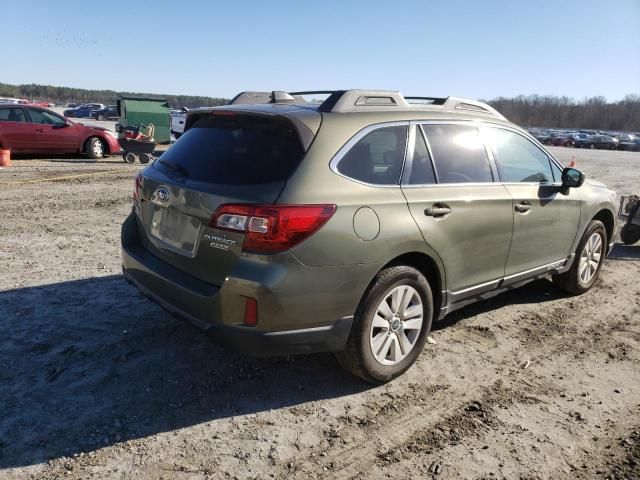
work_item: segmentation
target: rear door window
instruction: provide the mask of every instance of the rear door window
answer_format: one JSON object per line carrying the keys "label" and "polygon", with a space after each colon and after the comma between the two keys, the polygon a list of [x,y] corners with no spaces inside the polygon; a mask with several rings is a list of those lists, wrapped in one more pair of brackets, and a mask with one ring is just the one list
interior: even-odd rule
{"label": "rear door window", "polygon": [[481,183],[494,181],[489,161],[477,128],[472,126],[453,124],[425,124],[423,128],[431,149],[438,179],[438,183]]}
{"label": "rear door window", "polygon": [[300,163],[304,155],[304,150],[294,126],[287,119],[267,118],[256,116],[235,114],[230,116],[216,115],[207,116],[199,120],[170,148],[159,159],[158,164],[194,180],[221,185],[248,185],[272,183],[286,180]]}
{"label": "rear door window", "polygon": [[26,123],[27,121],[23,109],[19,108],[0,108],[0,122],[9,122]]}
{"label": "rear door window", "polygon": [[484,131],[487,142],[492,151],[501,181],[506,182],[520,182],[553,183],[553,175],[548,155],[529,140],[515,132],[499,128],[487,127]]}
{"label": "rear door window", "polygon": [[32,109],[28,111],[33,123],[39,124],[52,125],[65,125],[66,121],[59,117],[49,112],[42,110]]}
{"label": "rear door window", "polygon": [[355,180],[374,185],[393,185],[399,183],[404,161],[407,136],[407,125],[380,127],[371,131],[358,140],[340,160],[337,167],[339,173]]}

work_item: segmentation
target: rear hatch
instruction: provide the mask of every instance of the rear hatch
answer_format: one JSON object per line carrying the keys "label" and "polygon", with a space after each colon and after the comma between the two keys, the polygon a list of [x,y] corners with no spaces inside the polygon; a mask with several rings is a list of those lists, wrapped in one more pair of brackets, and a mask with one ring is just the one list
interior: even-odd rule
{"label": "rear hatch", "polygon": [[215,110],[201,113],[189,119],[189,127],[185,134],[152,165],[145,170],[140,180],[137,205],[138,227],[143,247],[155,256],[196,278],[215,285],[221,285],[241,254],[245,233],[211,228],[209,224],[213,214],[221,205],[230,203],[271,204],[276,201],[289,177],[302,160],[305,150],[296,127],[288,118],[278,115]]}

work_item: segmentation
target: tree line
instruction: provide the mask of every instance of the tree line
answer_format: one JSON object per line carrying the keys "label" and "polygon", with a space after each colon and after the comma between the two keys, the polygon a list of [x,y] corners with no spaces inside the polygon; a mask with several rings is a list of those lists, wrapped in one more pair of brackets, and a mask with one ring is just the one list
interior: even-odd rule
{"label": "tree line", "polygon": [[640,131],[640,95],[628,95],[622,100],[615,102],[607,102],[604,97],[598,96],[589,98],[579,101],[566,97],[531,95],[512,98],[501,97],[487,102],[514,123],[523,126],[580,129],[590,129],[614,131]]}
{"label": "tree line", "polygon": [[23,85],[13,85],[0,83],[0,97],[20,98],[30,100],[48,101],[56,104],[77,103],[93,103],[114,104],[119,97],[126,96],[133,96],[166,99],[173,108],[187,107],[189,108],[214,106],[227,104],[229,100],[224,98],[182,95],[137,93],[131,92],[119,92],[111,90],[94,90],[33,84]]}
{"label": "tree line", "polygon": [[[607,102],[604,97],[598,96],[577,101],[568,97],[532,95],[526,96],[521,95],[513,98],[500,97],[487,102],[513,122],[519,125],[528,127],[575,128],[621,131],[640,131],[640,95],[629,95],[617,102]],[[216,97],[177,95],[164,95],[128,92],[118,92],[111,90],[94,90],[33,84],[25,85],[12,85],[0,83],[0,97],[24,98],[30,100],[49,101],[58,104],[95,102],[113,105],[120,96],[141,96],[151,98],[164,98],[175,108],[186,107],[190,108],[223,105],[228,103],[228,99]]]}

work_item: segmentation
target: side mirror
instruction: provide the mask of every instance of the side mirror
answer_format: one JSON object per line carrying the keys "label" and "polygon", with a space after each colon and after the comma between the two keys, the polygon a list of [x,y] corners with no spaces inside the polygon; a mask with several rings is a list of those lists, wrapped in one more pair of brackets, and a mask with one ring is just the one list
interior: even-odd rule
{"label": "side mirror", "polygon": [[568,167],[563,170],[561,178],[563,187],[570,187],[577,188],[583,185],[585,178],[585,174],[574,168]]}

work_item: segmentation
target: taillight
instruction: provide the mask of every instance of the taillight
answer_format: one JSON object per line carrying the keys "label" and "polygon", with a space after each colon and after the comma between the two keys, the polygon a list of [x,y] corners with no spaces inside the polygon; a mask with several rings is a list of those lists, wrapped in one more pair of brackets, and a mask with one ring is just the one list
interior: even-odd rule
{"label": "taillight", "polygon": [[142,190],[142,173],[139,173],[136,177],[134,187],[133,197],[133,201],[134,207],[138,207],[139,205],[141,192]]}
{"label": "taillight", "polygon": [[336,205],[261,205],[239,204],[227,204],[219,207],[213,215],[210,222],[211,227],[224,230],[244,232],[245,236],[243,250],[259,253],[273,253],[288,250],[311,235],[324,225],[336,211]]}

